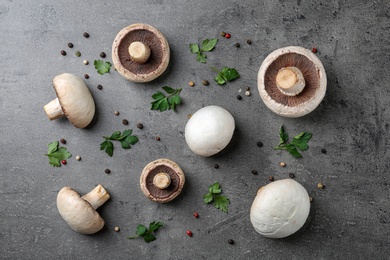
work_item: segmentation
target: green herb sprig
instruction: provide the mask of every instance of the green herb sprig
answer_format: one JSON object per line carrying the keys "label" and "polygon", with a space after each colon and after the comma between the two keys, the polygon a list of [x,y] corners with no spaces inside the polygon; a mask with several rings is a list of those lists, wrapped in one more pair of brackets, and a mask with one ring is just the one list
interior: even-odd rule
{"label": "green herb sprig", "polygon": [[197,55],[196,59],[197,61],[202,63],[206,63],[206,55],[202,52],[209,52],[213,50],[216,45],[218,41],[218,39],[214,38],[210,39],[207,39],[203,40],[201,49],[198,44],[194,43],[192,43],[189,45],[191,53],[196,53]]}
{"label": "green herb sprig", "polygon": [[99,74],[104,75],[102,74],[109,73],[110,71],[110,69],[112,65],[111,63],[107,61],[105,62],[101,60],[95,60],[94,63],[95,68]]}
{"label": "green herb sprig", "polygon": [[174,89],[168,86],[165,86],[161,89],[165,90],[168,95],[167,96],[161,92],[159,91],[152,95],[152,97],[154,100],[151,104],[151,110],[160,110],[161,112],[165,111],[169,109],[176,110],[176,105],[177,105],[181,104],[181,100],[180,96],[179,96],[182,89],[181,88],[177,89]]}
{"label": "green herb sprig", "polygon": [[208,193],[204,194],[203,197],[204,203],[208,204],[214,201],[214,204],[215,208],[219,209],[223,212],[227,213],[228,211],[228,206],[230,202],[228,198],[222,195],[220,195],[222,191],[219,183],[215,182],[214,184],[210,185],[208,189]]}
{"label": "green herb sprig", "polygon": [[68,151],[67,152],[67,148],[63,147],[59,147],[59,142],[57,141],[55,141],[48,144],[48,152],[44,155],[48,156],[49,160],[49,164],[53,166],[54,167],[60,167],[61,165],[61,161],[69,158],[73,155]]}
{"label": "green herb sprig", "polygon": [[286,150],[294,157],[298,158],[302,158],[302,154],[297,150],[303,151],[307,150],[309,148],[308,143],[309,141],[312,137],[312,133],[304,132],[302,132],[294,137],[291,143],[287,143],[289,139],[288,135],[285,131],[283,127],[284,126],[281,126],[280,131],[280,140],[278,145],[273,149],[278,150]]}
{"label": "green herb sprig", "polygon": [[164,225],[164,223],[162,222],[156,221],[149,223],[149,228],[141,224],[138,225],[135,233],[136,233],[137,236],[131,236],[126,238],[131,239],[132,239],[140,237],[143,237],[146,243],[147,242],[148,243],[152,241],[156,240],[156,238],[153,234],[153,232],[157,231],[158,229]]}
{"label": "green herb sprig", "polygon": [[220,85],[222,85],[229,81],[235,80],[236,79],[240,76],[236,69],[234,68],[225,67],[220,71],[217,69],[213,67],[210,68],[219,74],[213,79]]}
{"label": "green herb sprig", "polygon": [[106,140],[100,144],[100,150],[105,150],[106,153],[111,157],[113,156],[113,152],[114,148],[113,144],[110,140],[118,141],[120,142],[123,149],[130,149],[132,144],[133,145],[139,141],[138,137],[131,135],[133,130],[129,129],[122,132],[118,131],[114,132],[110,137],[104,136],[102,137]]}

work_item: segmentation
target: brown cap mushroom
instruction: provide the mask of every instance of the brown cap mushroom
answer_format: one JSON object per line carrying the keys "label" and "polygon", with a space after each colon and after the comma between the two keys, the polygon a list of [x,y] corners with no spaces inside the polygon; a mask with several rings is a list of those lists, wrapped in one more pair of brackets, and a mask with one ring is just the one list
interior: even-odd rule
{"label": "brown cap mushroom", "polygon": [[301,47],[291,46],[275,50],[269,54],[263,62],[258,73],[258,85],[259,93],[266,106],[275,113],[282,116],[294,118],[303,116],[313,111],[321,102],[325,95],[327,83],[324,67],[318,57],[310,51]]}
{"label": "brown cap mushroom", "polygon": [[83,234],[93,234],[102,229],[105,223],[96,210],[99,207],[107,201],[110,197],[110,196],[101,184],[100,184],[90,192],[82,197],[74,190],[69,187],[62,188],[58,194],[57,199],[57,207],[60,214],[70,227],[77,232]]}
{"label": "brown cap mushroom", "polygon": [[146,165],[141,174],[140,181],[141,188],[144,194],[150,199],[157,202],[164,203],[168,202],[172,200],[179,195],[183,187],[185,182],[185,178],[184,173],[178,164],[170,160],[166,159],[158,159]]}
{"label": "brown cap mushroom", "polygon": [[94,100],[88,88],[81,78],[75,75],[68,73],[64,73],[53,78],[53,86],[57,96],[57,98],[53,100],[43,107],[49,119],[54,120],[65,115],[74,126],[78,128],[84,128],[89,125],[93,118],[95,113],[95,105]]}
{"label": "brown cap mushroom", "polygon": [[133,24],[121,30],[117,35],[112,46],[112,59],[115,67],[119,74],[130,81],[137,82],[148,82],[153,80],[162,74],[166,69],[169,63],[170,55],[170,50],[169,45],[166,39],[160,31],[148,24],[136,23],[138,24]]}

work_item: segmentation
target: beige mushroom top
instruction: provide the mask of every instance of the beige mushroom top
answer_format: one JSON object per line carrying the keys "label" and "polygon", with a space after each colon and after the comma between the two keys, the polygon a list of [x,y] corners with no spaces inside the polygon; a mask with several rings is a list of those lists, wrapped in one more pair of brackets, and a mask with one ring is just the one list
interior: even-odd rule
{"label": "beige mushroom top", "polygon": [[261,66],[258,73],[258,87],[259,93],[266,106],[275,113],[281,116],[294,118],[303,116],[311,112],[320,104],[324,97],[326,92],[327,82],[325,70],[321,62],[316,55],[309,50],[296,46],[291,46],[275,50],[266,57]]}
{"label": "beige mushroom top", "polygon": [[178,164],[168,159],[159,159],[149,163],[145,166],[140,177],[140,185],[143,192],[145,196],[154,201],[162,203],[165,203],[170,201],[177,197],[181,192],[185,182],[185,176],[183,171]]}
{"label": "beige mushroom top", "polygon": [[153,80],[161,75],[165,71],[168,66],[170,58],[170,48],[167,40],[159,30],[150,25],[141,23],[133,24],[121,30],[117,35],[112,46],[112,58],[115,68],[121,76],[130,81],[137,82],[148,82]]}

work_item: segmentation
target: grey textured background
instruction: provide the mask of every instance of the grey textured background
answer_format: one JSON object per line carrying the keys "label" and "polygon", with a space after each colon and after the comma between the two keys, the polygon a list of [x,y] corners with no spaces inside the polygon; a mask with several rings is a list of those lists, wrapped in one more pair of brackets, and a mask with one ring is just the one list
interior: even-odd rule
{"label": "grey textured background", "polygon": [[[390,75],[389,71],[390,5],[388,1],[182,1],[150,0],[140,1],[0,0],[1,63],[0,112],[1,145],[0,158],[0,259],[329,259],[387,259],[390,253],[389,164]],[[302,118],[290,119],[279,117],[265,107],[257,92],[257,72],[264,58],[276,48],[297,45],[310,49],[315,46],[328,76],[328,89],[324,100],[314,112]],[[97,74],[92,64],[102,50],[110,54],[112,41],[121,29],[135,22],[148,23],[160,29],[169,41],[171,49],[171,64],[163,76],[149,84],[137,84],[126,81],[114,71],[102,76]],[[295,172],[296,178],[314,199],[308,221],[301,230],[292,236],[281,240],[267,239],[256,233],[249,220],[249,209],[259,187],[267,183],[269,174],[278,179],[288,178],[288,172]],[[64,72],[69,72],[81,76],[86,72],[91,76],[86,82],[94,96],[97,108],[96,122],[87,129],[76,129],[65,119],[49,122],[42,107],[55,97],[51,82],[53,77]],[[236,130],[230,146],[217,156],[206,158],[195,156],[185,144],[184,130],[188,115],[207,105],[219,105],[229,110],[236,120]],[[98,210],[106,221],[106,227],[99,233],[89,236],[77,234],[62,220],[56,209],[56,194],[64,186],[71,186],[84,195],[98,183],[107,188],[112,198]],[[187,180],[184,191],[177,199],[167,204],[154,203],[143,196],[139,186],[139,175],[146,163],[162,157],[176,161],[185,171]],[[286,153],[272,150],[278,142],[278,128],[283,124],[290,136],[306,130],[314,134],[302,159],[295,159]],[[150,110],[151,95],[165,85],[182,88],[183,103],[176,113],[170,111],[162,113]],[[131,150],[120,149],[117,144],[112,158],[98,149],[103,136],[132,127],[140,140]],[[48,143],[61,138],[68,140],[66,146],[73,155],[66,166],[51,168],[45,155]],[[202,196],[214,181],[220,181],[224,193],[231,201],[228,215],[202,202]],[[205,88],[200,82],[205,78],[212,82],[211,65],[235,67],[241,75],[240,79],[221,87],[214,83]],[[157,241],[147,244],[142,240],[127,240],[139,223],[147,224],[155,219],[167,223],[157,234]],[[208,54],[208,64],[199,64],[189,51],[188,44],[216,36],[220,40],[215,50]],[[251,86],[252,96],[237,100],[238,90]],[[231,32],[232,38],[228,40],[219,36],[220,31]],[[315,185],[322,181],[327,188],[319,191]],[[130,123],[128,128],[120,123],[125,117]],[[192,239],[185,234],[187,228],[194,232]],[[73,55],[77,49],[83,54],[79,59]],[[140,121],[145,127],[142,131],[135,127]],[[261,149],[256,146],[257,140],[265,143]],[[192,217],[195,210],[200,214],[199,220]],[[60,56],[61,49],[67,50],[68,56]],[[188,87],[189,80],[195,81],[196,87]],[[277,166],[282,160],[288,165],[284,168]],[[90,39],[82,36],[84,31],[90,32]],[[74,42],[74,49],[67,48],[68,42]],[[91,65],[83,66],[83,59],[89,60]],[[112,231],[115,226],[121,227],[120,233]],[[99,83],[105,87],[100,92],[96,87]],[[112,169],[110,175],[103,173],[106,168]],[[235,245],[227,244],[229,238],[234,239]],[[235,42],[241,43],[241,48],[232,47]],[[260,173],[256,176],[251,174],[252,168]],[[76,154],[83,158],[79,163],[75,159]],[[252,39],[253,45],[246,44],[246,39]],[[115,109],[121,112],[120,116],[114,116]],[[216,162],[221,166],[218,170],[213,167]],[[153,140],[158,134],[160,142]],[[320,153],[324,147],[328,154]]]}

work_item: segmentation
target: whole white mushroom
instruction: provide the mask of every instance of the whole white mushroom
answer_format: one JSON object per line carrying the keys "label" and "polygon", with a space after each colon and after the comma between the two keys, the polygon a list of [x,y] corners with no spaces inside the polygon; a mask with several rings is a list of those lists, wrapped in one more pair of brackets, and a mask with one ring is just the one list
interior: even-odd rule
{"label": "whole white mushroom", "polygon": [[271,238],[284,238],[298,231],[305,223],[310,211],[310,199],[306,190],[303,186],[294,180],[290,179],[286,179],[273,182],[259,189],[257,195],[252,204],[250,215],[250,219],[255,230],[264,236]]}
{"label": "whole white mushroom", "polygon": [[228,145],[233,135],[235,127],[235,122],[233,116],[228,111],[221,107],[217,106],[207,106],[194,113],[187,123],[185,130],[185,139],[190,149],[196,154],[204,157],[208,157],[218,153]]}

